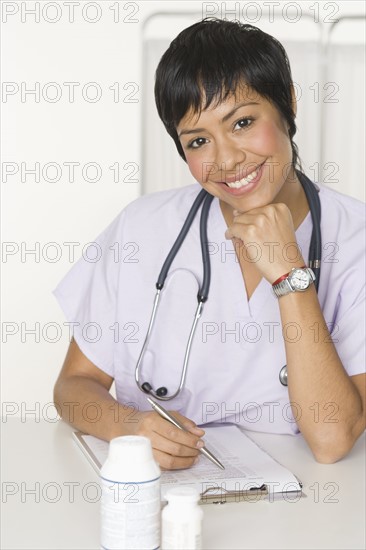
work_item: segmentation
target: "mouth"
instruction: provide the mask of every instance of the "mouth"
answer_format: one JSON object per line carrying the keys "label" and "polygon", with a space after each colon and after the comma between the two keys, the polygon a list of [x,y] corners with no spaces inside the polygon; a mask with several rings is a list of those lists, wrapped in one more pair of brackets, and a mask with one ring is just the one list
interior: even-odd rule
{"label": "mouth", "polygon": [[254,188],[256,184],[260,179],[262,174],[264,162],[258,165],[254,170],[245,176],[245,178],[238,179],[234,181],[223,181],[219,183],[226,188],[228,192],[231,192],[236,194],[242,191],[249,191]]}
{"label": "mouth", "polygon": [[252,172],[245,177],[231,182],[229,181],[220,182],[228,186],[229,188],[234,189],[240,189],[247,186],[258,176],[261,169],[264,163],[263,163],[259,165],[258,165]]}

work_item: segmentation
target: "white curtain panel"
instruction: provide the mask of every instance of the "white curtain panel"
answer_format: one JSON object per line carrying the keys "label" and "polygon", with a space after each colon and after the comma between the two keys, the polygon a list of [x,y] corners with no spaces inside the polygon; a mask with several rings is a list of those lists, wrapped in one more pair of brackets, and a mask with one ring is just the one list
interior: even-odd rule
{"label": "white curtain panel", "polygon": [[[327,57],[327,82],[336,83],[339,88],[334,96],[338,101],[324,103],[323,133],[322,137],[323,145],[322,151],[323,179],[326,185],[364,201],[365,197],[365,49],[363,45],[332,44]],[[329,86],[329,92],[333,86]]]}
{"label": "white curtain panel", "polygon": [[162,55],[169,46],[170,40],[157,40],[151,39],[144,43],[144,81],[143,88],[144,94],[142,124],[143,151],[141,156],[142,162],[142,194],[179,187],[195,182],[184,161],[179,155],[172,139],[167,133],[163,124],[158,115],[155,103],[154,92],[155,71]]}

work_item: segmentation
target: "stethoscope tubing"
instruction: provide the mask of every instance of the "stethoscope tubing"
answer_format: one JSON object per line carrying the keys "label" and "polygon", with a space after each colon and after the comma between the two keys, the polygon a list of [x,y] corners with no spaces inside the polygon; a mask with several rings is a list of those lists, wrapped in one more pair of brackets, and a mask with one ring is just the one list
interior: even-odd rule
{"label": "stethoscope tubing", "polygon": [[191,226],[199,208],[206,197],[207,193],[203,188],[197,196],[177,237],[169,253],[164,262],[162,267],[156,284],[156,288],[161,290],[163,288],[168,272],[173,261],[176,255],[185,239],[188,232]]}
{"label": "stethoscope tubing", "polygon": [[[202,313],[204,303],[208,298],[211,276],[211,267],[210,263],[207,230],[209,210],[214,196],[202,189],[197,196],[177,237],[161,269],[156,285],[157,291],[154,300],[153,308],[146,336],[135,369],[135,380],[137,385],[142,392],[151,394],[156,398],[163,401],[167,401],[177,397],[184,387],[190,353],[194,335],[198,321]],[[203,202],[200,220],[200,238],[203,268],[203,281],[197,295],[198,303],[186,347],[181,377],[177,390],[171,395],[166,395],[167,389],[163,387],[155,392],[149,383],[140,383],[139,375],[141,363],[148,344],[153,327],[163,287],[171,265],[186,237],[196,215]],[[311,214],[313,228],[309,248],[309,267],[313,270],[316,277],[314,283],[317,292],[319,287],[322,248],[321,229],[321,206],[318,192],[315,186],[307,176],[299,171],[296,171],[306,196]],[[282,385],[287,386],[287,365],[280,369],[279,378]]]}
{"label": "stethoscope tubing", "polygon": [[321,208],[319,196],[315,186],[304,173],[296,172],[302,185],[307,199],[312,220],[313,230],[312,232],[309,250],[309,266],[313,271],[316,278],[314,282],[315,287],[318,293],[320,278],[320,269],[322,253],[321,221]]}
{"label": "stethoscope tubing", "polygon": [[[171,400],[181,392],[185,384],[188,363],[193,339],[197,324],[202,312],[203,304],[207,299],[210,285],[211,271],[207,233],[207,227],[208,215],[211,204],[214,197],[206,192],[202,189],[196,198],[190,210],[186,220],[176,240],[163,265],[156,284],[157,291],[154,300],[153,308],[146,336],[135,369],[135,380],[138,386],[143,392],[152,394],[158,399],[165,401]],[[174,394],[168,396],[156,394],[149,383],[141,385],[139,379],[139,371],[142,360],[150,338],[163,287],[170,267],[184,240],[202,202],[203,204],[200,221],[200,235],[203,269],[203,282],[197,295],[198,302],[193,322],[186,347],[181,377],[178,388]]]}

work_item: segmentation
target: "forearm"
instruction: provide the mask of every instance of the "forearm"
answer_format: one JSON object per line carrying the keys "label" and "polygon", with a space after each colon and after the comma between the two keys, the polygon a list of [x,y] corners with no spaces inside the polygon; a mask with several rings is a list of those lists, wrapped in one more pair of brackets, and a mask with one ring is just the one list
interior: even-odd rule
{"label": "forearm", "polygon": [[56,384],[54,392],[54,401],[58,411],[62,418],[78,430],[108,441],[113,438],[119,436],[132,434],[137,422],[136,410],[130,407],[124,406],[118,403],[112,396],[109,391],[96,381],[90,378],[75,375],[60,379]]}
{"label": "forearm", "polygon": [[299,292],[289,294],[279,299],[279,304],[285,340],[288,375],[288,388],[294,416],[301,431],[317,459],[322,462],[333,462],[347,454],[362,431],[364,422],[361,398],[356,388],[342,365],[324,320],[314,286],[303,293]]}

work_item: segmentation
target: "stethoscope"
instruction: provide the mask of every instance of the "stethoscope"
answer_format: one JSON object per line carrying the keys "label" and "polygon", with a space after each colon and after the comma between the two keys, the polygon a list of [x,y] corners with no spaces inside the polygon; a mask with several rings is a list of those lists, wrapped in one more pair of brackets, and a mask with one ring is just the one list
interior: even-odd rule
{"label": "stethoscope", "polygon": [[[153,395],[157,399],[166,401],[176,398],[184,388],[191,346],[198,321],[202,313],[204,303],[208,298],[211,274],[211,269],[209,255],[209,245],[207,237],[207,222],[209,210],[214,196],[202,189],[197,196],[179,233],[161,269],[156,285],[157,291],[154,300],[152,312],[146,336],[135,369],[135,378],[137,385],[142,392]],[[169,390],[165,387],[160,387],[155,392],[150,383],[146,382],[140,383],[140,367],[151,335],[162,290],[171,265],[185,238],[202,203],[202,208],[200,220],[200,237],[203,267],[203,281],[197,295],[198,303],[186,347],[183,366],[179,385],[174,394],[167,396]],[[321,207],[317,189],[311,180],[301,172],[297,171],[297,175],[306,195],[311,215],[313,227],[309,250],[309,260],[308,265],[313,271],[316,277],[314,283],[317,292],[318,291],[320,275],[321,251],[322,247],[320,223],[321,219]],[[287,365],[280,368],[279,379],[283,386],[287,386]]]}

